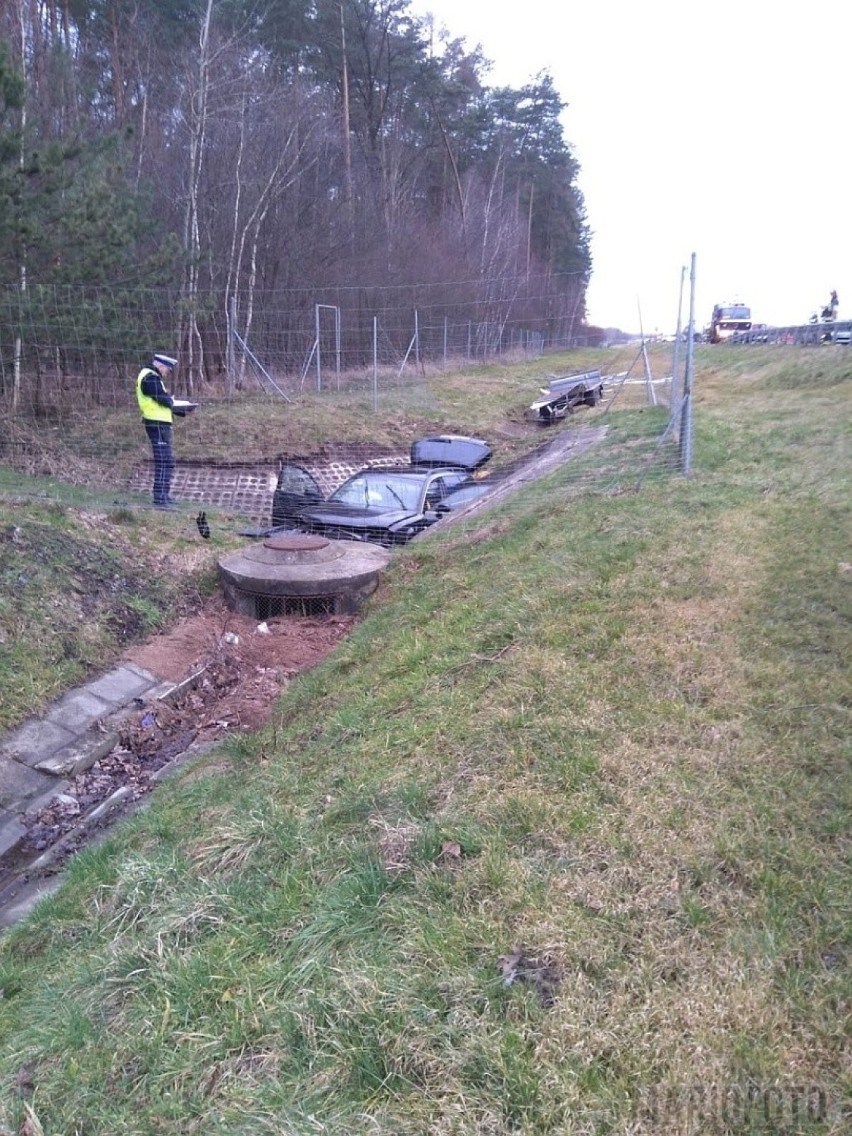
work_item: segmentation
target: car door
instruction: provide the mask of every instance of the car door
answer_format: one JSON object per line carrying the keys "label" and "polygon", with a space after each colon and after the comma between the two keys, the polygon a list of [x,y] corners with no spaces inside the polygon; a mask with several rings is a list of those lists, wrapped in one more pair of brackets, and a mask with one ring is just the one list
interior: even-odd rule
{"label": "car door", "polygon": [[304,467],[291,463],[284,463],[281,467],[273,496],[272,515],[272,525],[277,526],[297,524],[304,509],[325,500],[325,496],[314,478]]}
{"label": "car door", "polygon": [[430,521],[438,518],[431,515],[436,513],[444,499],[463,485],[471,481],[470,475],[462,471],[457,472],[445,472],[437,474],[430,478],[427,484],[423,508],[424,514],[430,515]]}

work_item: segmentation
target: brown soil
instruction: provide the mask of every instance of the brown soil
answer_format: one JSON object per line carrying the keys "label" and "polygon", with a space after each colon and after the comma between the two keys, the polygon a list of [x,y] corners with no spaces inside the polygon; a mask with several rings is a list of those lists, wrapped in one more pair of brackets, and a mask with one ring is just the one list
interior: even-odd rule
{"label": "brown soil", "polygon": [[353,616],[318,619],[290,617],[261,622],[229,610],[221,597],[215,597],[199,613],[181,621],[170,630],[125,653],[123,661],[136,664],[160,678],[177,684],[202,671],[195,702],[200,718],[195,727],[204,738],[229,730],[254,731],[266,721],[276,697],[293,676],[318,664],[348,634],[356,621]]}
{"label": "brown soil", "polygon": [[[27,835],[19,853],[22,858],[53,848],[51,871],[56,871],[69,856],[85,845],[99,826],[86,825],[84,818],[120,789],[124,808],[149,792],[162,768],[183,755],[234,732],[256,730],[266,722],[278,696],[292,677],[318,664],[350,632],[356,617],[310,618],[285,618],[263,622],[229,611],[220,597],[210,600],[202,611],[179,622],[168,632],[125,652],[122,661],[133,663],[179,688],[167,700],[143,701],[126,717],[117,746],[79,775],[43,809],[25,816]],[[6,879],[0,870],[0,892]],[[102,823],[114,819],[115,809]]]}

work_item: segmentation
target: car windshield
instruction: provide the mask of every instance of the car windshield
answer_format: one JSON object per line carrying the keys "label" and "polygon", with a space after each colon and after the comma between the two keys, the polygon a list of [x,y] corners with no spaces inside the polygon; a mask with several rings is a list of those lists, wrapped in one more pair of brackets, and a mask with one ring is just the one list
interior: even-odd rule
{"label": "car windshield", "polygon": [[418,479],[399,476],[387,471],[373,471],[355,475],[336,490],[328,499],[329,503],[339,503],[365,508],[370,507],[391,510],[403,509],[414,512],[419,510],[422,482]]}

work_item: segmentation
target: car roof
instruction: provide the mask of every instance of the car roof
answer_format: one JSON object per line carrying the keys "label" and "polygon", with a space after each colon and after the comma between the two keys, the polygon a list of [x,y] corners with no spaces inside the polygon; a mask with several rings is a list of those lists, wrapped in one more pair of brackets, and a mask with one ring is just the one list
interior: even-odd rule
{"label": "car roof", "polygon": [[353,473],[347,481],[356,477],[375,476],[401,476],[422,478],[431,475],[451,473],[456,474],[466,474],[470,472],[466,467],[455,465],[442,466],[425,464],[410,465],[386,467],[365,467]]}

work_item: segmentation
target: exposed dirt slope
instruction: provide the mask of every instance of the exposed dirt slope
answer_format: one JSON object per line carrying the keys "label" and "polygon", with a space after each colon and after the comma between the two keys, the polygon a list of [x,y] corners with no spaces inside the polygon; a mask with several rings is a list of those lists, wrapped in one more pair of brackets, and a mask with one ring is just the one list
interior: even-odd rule
{"label": "exposed dirt slope", "polygon": [[278,693],[295,674],[311,668],[323,659],[351,629],[355,621],[352,616],[320,619],[286,617],[261,623],[257,620],[228,610],[220,595],[209,601],[200,613],[181,620],[167,632],[125,652],[124,661],[133,662],[160,677],[178,683],[206,667],[213,687],[204,698],[205,683],[200,686],[198,697],[206,703],[198,707],[199,718],[214,717],[224,728],[252,730],[263,724]]}

